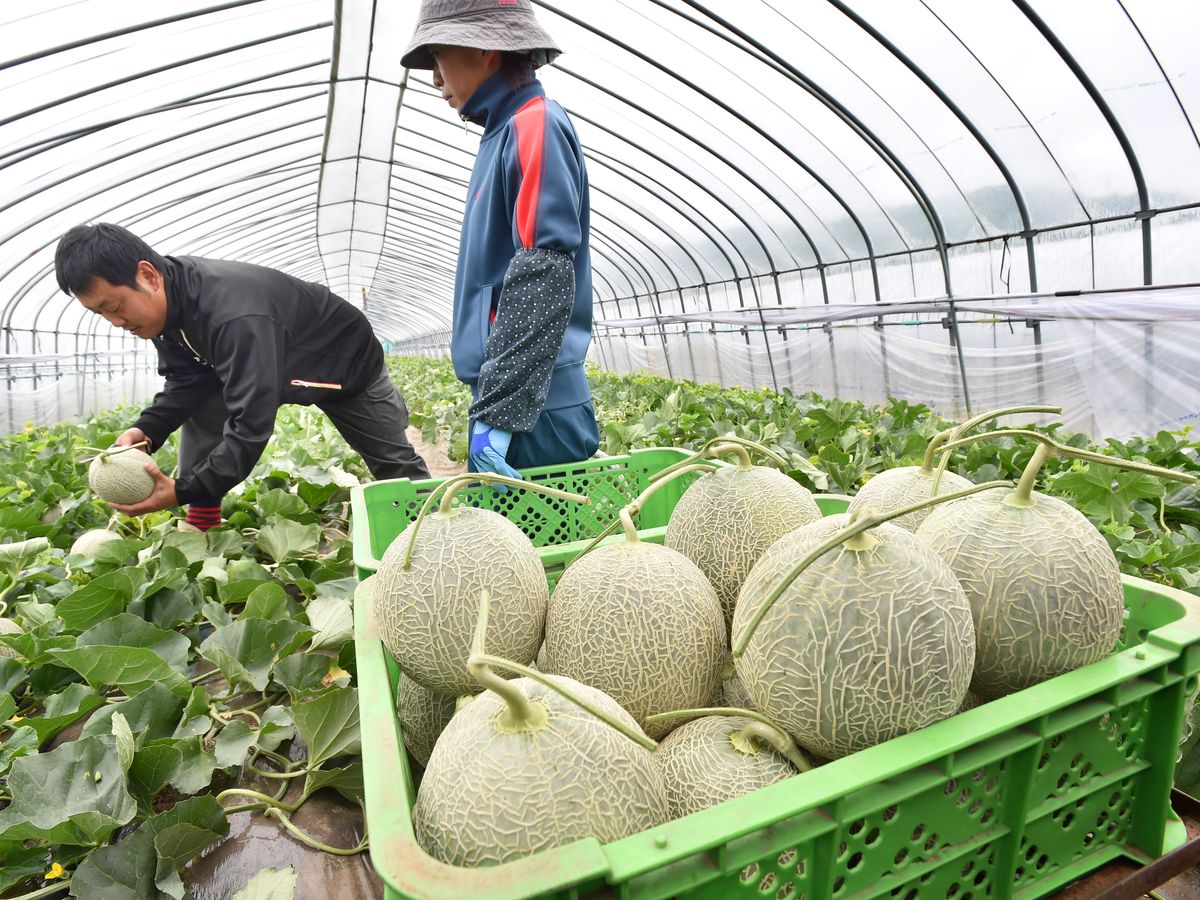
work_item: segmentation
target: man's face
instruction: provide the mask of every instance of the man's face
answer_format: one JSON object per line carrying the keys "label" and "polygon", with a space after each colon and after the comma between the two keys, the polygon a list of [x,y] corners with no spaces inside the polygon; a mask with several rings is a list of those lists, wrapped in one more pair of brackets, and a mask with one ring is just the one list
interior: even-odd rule
{"label": "man's face", "polygon": [[123,329],[140,338],[149,340],[161,334],[166,324],[166,296],[162,276],[149,262],[143,261],[139,263],[136,279],[138,288],[114,285],[101,277],[94,277],[86,289],[75,296],[84,307],[102,316],[115,327]]}
{"label": "man's face", "polygon": [[458,113],[482,83],[499,70],[501,58],[498,52],[456,46],[432,45],[429,50],[434,59],[433,82],[442,92],[443,97]]}

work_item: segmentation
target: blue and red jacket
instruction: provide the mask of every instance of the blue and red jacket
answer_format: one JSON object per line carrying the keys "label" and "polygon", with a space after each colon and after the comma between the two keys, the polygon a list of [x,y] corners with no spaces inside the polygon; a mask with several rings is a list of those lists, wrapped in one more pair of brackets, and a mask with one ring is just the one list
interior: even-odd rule
{"label": "blue and red jacket", "polygon": [[467,194],[456,277],[451,352],[457,376],[473,389],[470,419],[515,432],[531,431],[543,410],[568,408],[591,400],[583,364],[591,334],[592,292],[589,244],[589,192],[583,152],[573,126],[562,107],[547,98],[539,81],[513,90],[505,74],[498,72],[478,88],[462,109],[463,117],[485,127]]}

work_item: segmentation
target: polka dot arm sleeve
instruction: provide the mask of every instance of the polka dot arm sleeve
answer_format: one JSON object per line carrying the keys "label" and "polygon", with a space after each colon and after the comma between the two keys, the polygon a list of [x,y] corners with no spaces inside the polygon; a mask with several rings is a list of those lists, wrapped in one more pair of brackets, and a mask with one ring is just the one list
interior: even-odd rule
{"label": "polka dot arm sleeve", "polygon": [[517,250],[505,276],[493,327],[485,346],[485,361],[480,370],[478,398],[469,410],[470,419],[515,432],[526,432],[533,429],[545,404],[553,366],[558,355],[573,307],[575,291],[575,276],[572,257],[560,251],[537,248]]}

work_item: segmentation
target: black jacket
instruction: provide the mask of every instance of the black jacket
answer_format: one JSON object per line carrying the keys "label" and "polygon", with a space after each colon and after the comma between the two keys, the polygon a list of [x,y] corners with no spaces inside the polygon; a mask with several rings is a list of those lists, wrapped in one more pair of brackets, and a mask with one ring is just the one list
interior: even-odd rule
{"label": "black jacket", "polygon": [[143,431],[156,449],[215,393],[220,393],[229,411],[222,442],[200,466],[176,479],[176,496],[181,504],[200,498],[218,498],[249,475],[273,433],[276,412],[281,403],[322,404],[359,392],[378,375],[384,362],[383,351],[363,313],[321,285],[300,280],[273,269],[248,264],[182,256],[166,258],[167,321],[163,333],[154,339],[165,386],[134,424]]}

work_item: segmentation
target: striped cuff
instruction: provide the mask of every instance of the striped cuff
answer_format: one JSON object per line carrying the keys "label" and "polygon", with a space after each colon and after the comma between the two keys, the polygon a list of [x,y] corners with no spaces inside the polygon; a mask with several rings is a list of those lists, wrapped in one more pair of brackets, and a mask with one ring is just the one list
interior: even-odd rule
{"label": "striped cuff", "polygon": [[203,530],[207,530],[221,524],[221,506],[204,506],[196,504],[189,504],[188,511],[186,519],[187,523]]}

